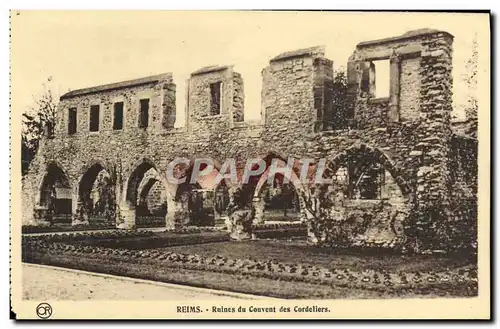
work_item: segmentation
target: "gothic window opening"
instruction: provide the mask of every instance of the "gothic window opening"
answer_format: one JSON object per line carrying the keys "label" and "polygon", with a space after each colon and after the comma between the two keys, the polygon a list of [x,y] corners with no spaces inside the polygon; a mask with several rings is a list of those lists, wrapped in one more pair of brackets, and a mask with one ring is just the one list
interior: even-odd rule
{"label": "gothic window opening", "polygon": [[115,209],[116,205],[115,188],[109,173],[101,164],[95,163],[85,171],[79,183],[78,194],[77,214],[80,220],[87,219],[91,222],[106,222],[110,223],[115,221]]}
{"label": "gothic window opening", "polygon": [[121,130],[123,127],[123,110],[124,106],[123,102],[116,102],[118,103],[114,103],[114,108],[113,125],[113,129],[116,130]]}
{"label": "gothic window opening", "polygon": [[149,123],[149,99],[141,99],[140,102],[140,107],[139,124],[139,128],[147,128]]}
{"label": "gothic window opening", "polygon": [[90,108],[90,115],[89,126],[89,130],[93,132],[99,131],[99,126],[100,106],[98,105],[92,105]]}
{"label": "gothic window opening", "polygon": [[70,134],[71,135],[76,133],[77,131],[77,109],[75,108],[70,108],[68,111],[68,134]]}
{"label": "gothic window opening", "polygon": [[210,115],[220,115],[221,113],[221,88],[222,84],[221,82],[218,82],[210,84]]}
{"label": "gothic window opening", "polygon": [[68,178],[61,168],[52,163],[53,164],[48,165],[47,170],[41,185],[40,194],[40,205],[48,210],[52,215],[53,223],[71,223],[72,205],[71,187]]}

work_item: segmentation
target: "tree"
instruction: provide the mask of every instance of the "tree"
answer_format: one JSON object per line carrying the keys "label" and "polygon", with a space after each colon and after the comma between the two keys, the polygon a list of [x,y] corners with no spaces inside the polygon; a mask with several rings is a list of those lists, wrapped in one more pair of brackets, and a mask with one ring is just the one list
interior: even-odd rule
{"label": "tree", "polygon": [[22,174],[24,175],[27,171],[31,162],[35,156],[38,150],[41,138],[45,135],[52,136],[55,123],[56,105],[56,99],[53,94],[50,84],[53,78],[49,77],[46,83],[43,84],[44,91],[40,97],[34,101],[35,105],[29,108],[26,112],[22,114],[22,151],[21,155],[22,159]]}
{"label": "tree", "polygon": [[334,70],[334,75],[332,89],[332,95],[333,117],[333,129],[343,129],[347,127],[347,87],[347,75],[344,69],[340,68],[339,70]]}
{"label": "tree", "polygon": [[475,34],[472,41],[471,50],[471,54],[465,64],[466,72],[462,77],[462,81],[467,85],[467,91],[465,109],[466,119],[471,122],[472,126],[473,134],[477,128],[478,103],[477,100],[477,90],[478,58],[478,43],[477,34]]}

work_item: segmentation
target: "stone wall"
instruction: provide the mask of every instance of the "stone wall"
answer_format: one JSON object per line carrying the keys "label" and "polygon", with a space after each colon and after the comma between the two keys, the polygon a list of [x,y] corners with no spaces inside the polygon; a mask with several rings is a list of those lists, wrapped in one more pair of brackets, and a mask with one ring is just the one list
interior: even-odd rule
{"label": "stone wall", "polygon": [[416,198],[419,205],[419,217],[416,224],[417,228],[417,235],[421,236],[418,240],[425,244],[424,248],[445,248],[446,240],[450,238],[450,226],[449,220],[451,215],[449,211],[451,184],[450,178],[451,146],[452,76],[452,47],[453,37],[446,33],[438,33],[431,36],[427,36],[422,40],[421,81],[420,103],[421,123],[416,132],[419,142],[417,149],[423,153],[417,173],[417,189]]}
{"label": "stone wall", "polygon": [[401,61],[400,82],[400,115],[401,121],[411,121],[418,120],[420,115],[420,102],[419,93],[421,80],[420,73],[420,64],[421,60],[420,56],[415,58],[409,58]]}
{"label": "stone wall", "polygon": [[[280,159],[309,157],[316,160],[309,168],[312,173],[319,159],[327,158],[327,175],[332,178],[348,157],[363,155],[382,165],[387,174],[386,202],[349,201],[345,208],[359,217],[374,211],[378,214],[358,240],[392,243],[396,237],[412,243],[417,249],[442,248],[437,242],[449,228],[450,195],[454,191],[451,165],[452,159],[450,111],[451,107],[451,50],[453,37],[446,32],[431,30],[419,30],[397,37],[360,43],[348,61],[348,106],[354,114],[345,128],[333,130],[332,99],[333,63],[325,57],[324,47],[315,47],[283,53],[273,58],[262,71],[262,122],[244,122],[244,97],[243,78],[229,66],[209,66],[193,72],[187,83],[186,127],[175,129],[175,85],[171,75],[167,74],[71,92],[63,96],[59,105],[55,138],[43,140],[27,176],[23,178],[24,223],[40,222],[34,211],[39,205],[39,189],[48,165],[54,163],[64,171],[74,192],[73,208],[76,212],[79,181],[92,165],[98,163],[109,173],[116,188],[121,227],[134,227],[136,198],[130,197],[148,170],[154,168],[163,187],[168,208],[167,226],[175,228],[182,219],[182,208],[175,199],[177,187],[166,180],[167,164],[177,157],[209,157],[215,160],[218,168],[227,158],[236,158],[238,168],[242,168],[248,158]],[[375,98],[372,60],[389,59],[391,68],[390,94],[388,98]],[[138,128],[139,99],[150,98],[149,126],[144,129]],[[113,102],[124,101],[124,129],[112,130]],[[89,132],[88,107],[100,104],[101,125],[99,132]],[[221,82],[220,114],[211,113],[211,84]],[[67,135],[68,108],[78,108],[78,127],[76,135]],[[411,222],[408,229],[399,225],[396,230],[391,216],[399,210],[403,213],[419,214],[411,218],[398,218],[398,223]],[[298,183],[295,187],[299,195],[311,187]],[[237,187],[226,181],[232,201]],[[206,181],[200,183],[205,190],[216,189]],[[251,197],[259,183],[249,187]],[[301,208],[301,219],[306,220],[307,216]],[[430,215],[436,209],[440,216]]]}

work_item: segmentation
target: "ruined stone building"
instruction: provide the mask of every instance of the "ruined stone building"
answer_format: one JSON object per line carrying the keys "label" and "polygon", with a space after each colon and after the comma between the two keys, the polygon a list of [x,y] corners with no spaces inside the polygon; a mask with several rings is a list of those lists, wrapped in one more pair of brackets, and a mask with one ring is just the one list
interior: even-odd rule
{"label": "ruined stone building", "polygon": [[[357,241],[385,242],[397,239],[433,237],[442,241],[462,218],[457,210],[463,204],[474,205],[477,186],[477,141],[475,137],[455,131],[451,122],[452,100],[452,36],[448,32],[424,29],[389,38],[359,43],[347,61],[347,106],[339,106],[332,100],[335,91],[333,62],[326,57],[323,47],[315,47],[282,53],[269,61],[269,65],[262,70],[261,122],[247,122],[244,118],[244,78],[230,66],[209,66],[193,72],[187,82],[186,109],[176,109],[176,85],[170,73],[72,91],[61,96],[54,131],[42,140],[39,151],[23,181],[23,223],[38,225],[50,219],[50,199],[64,199],[75,223],[88,220],[88,206],[97,176],[105,171],[114,195],[117,225],[124,228],[134,228],[139,205],[144,204],[150,189],[154,186],[157,204],[166,204],[166,226],[176,226],[186,209],[186,200],[181,196],[198,190],[213,196],[221,189],[229,199],[233,190],[228,181],[222,188],[200,180],[195,186],[171,185],[165,177],[165,166],[176,157],[209,157],[222,164],[227,158],[261,158],[268,162],[272,159],[327,158],[325,177],[334,178],[333,189],[343,192],[342,206],[346,216],[369,214],[370,219],[364,231],[356,236]],[[262,221],[264,173],[261,179],[245,187],[248,196],[246,203],[255,209],[255,223]],[[388,98],[377,95],[377,65],[388,65],[390,71],[389,90]],[[174,127],[178,110],[185,110],[187,124],[181,128]],[[293,188],[299,194],[311,188],[293,180]],[[308,215],[300,208],[300,218],[306,222]]]}

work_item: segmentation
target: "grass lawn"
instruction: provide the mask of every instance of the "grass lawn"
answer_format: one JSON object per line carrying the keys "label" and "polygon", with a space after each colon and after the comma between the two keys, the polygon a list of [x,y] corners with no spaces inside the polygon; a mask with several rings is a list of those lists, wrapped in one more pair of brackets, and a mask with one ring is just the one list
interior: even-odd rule
{"label": "grass lawn", "polygon": [[259,260],[274,260],[285,263],[296,263],[326,267],[332,269],[348,269],[356,271],[367,269],[383,269],[393,271],[413,272],[420,271],[440,271],[477,263],[473,257],[459,256],[455,255],[451,257],[431,255],[404,255],[393,253],[367,253],[367,251],[359,252],[309,246],[302,240],[287,241],[283,240],[256,240],[239,242],[232,241],[190,245],[176,246],[165,248],[166,251],[207,256],[220,255],[229,258],[249,258]]}

